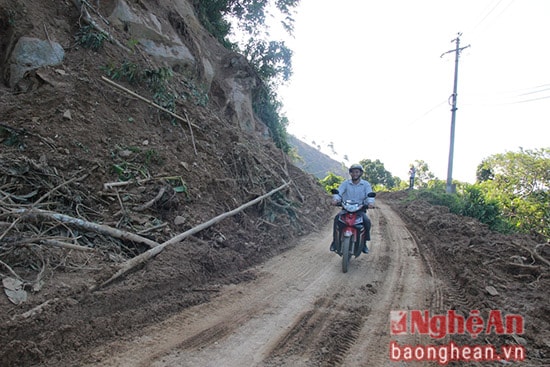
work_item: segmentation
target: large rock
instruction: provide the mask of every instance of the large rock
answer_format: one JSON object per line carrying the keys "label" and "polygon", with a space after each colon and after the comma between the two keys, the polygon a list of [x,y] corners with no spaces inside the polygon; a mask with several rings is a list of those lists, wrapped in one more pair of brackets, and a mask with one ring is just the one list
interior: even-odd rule
{"label": "large rock", "polygon": [[131,38],[135,39],[141,44],[145,51],[159,61],[175,69],[187,69],[194,66],[196,62],[195,58],[187,46],[181,40],[170,24],[150,13],[142,12],[132,9],[126,1],[122,0],[118,0],[114,9],[109,18],[113,25],[122,28],[130,34]]}
{"label": "large rock", "polygon": [[[177,73],[193,77],[189,81],[192,88],[203,94],[208,94],[209,102],[219,106],[227,120],[236,127],[248,131],[256,131],[265,137],[269,137],[269,129],[255,115],[252,105],[253,97],[261,85],[258,75],[243,56],[223,47],[218,40],[206,31],[197,17],[191,0],[165,0],[153,3],[125,0],[109,0],[102,3],[101,9],[109,20],[109,29],[122,44],[138,43],[140,48],[153,57],[160,65],[169,66]],[[9,72],[8,85],[13,88],[22,91],[33,87],[31,78],[25,77],[27,72],[49,65],[57,65],[64,61],[64,52],[59,43],[42,40],[28,36],[20,38],[10,55],[6,66]],[[69,44],[75,39],[64,39],[61,44]]]}
{"label": "large rock", "polygon": [[62,64],[64,57],[64,51],[62,47],[59,43],[28,37],[21,37],[13,49],[10,60],[10,71],[9,86],[13,88],[22,80],[27,72],[45,66]]}
{"label": "large rock", "polygon": [[200,85],[208,91],[213,102],[221,106],[226,118],[241,129],[248,131],[258,131],[263,135],[269,135],[267,127],[256,119],[252,105],[252,95],[260,83],[257,75],[243,56],[226,49],[213,37],[205,31],[196,16],[191,2],[187,0],[166,0],[162,3],[167,12],[167,17],[157,16],[146,9],[126,0],[114,0],[114,5],[108,18],[112,25],[123,31],[140,44],[148,54],[177,72],[185,72],[188,68],[200,75]]}

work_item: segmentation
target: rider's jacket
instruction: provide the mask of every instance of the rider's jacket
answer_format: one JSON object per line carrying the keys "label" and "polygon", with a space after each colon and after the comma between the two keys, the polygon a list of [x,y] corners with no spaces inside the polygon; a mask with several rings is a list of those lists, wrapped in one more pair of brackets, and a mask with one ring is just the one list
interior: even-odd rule
{"label": "rider's jacket", "polygon": [[341,184],[338,190],[340,194],[334,194],[333,197],[335,200],[340,201],[350,200],[361,203],[365,205],[374,205],[375,199],[367,197],[368,193],[372,192],[371,184],[367,181],[362,179],[355,185],[350,178]]}

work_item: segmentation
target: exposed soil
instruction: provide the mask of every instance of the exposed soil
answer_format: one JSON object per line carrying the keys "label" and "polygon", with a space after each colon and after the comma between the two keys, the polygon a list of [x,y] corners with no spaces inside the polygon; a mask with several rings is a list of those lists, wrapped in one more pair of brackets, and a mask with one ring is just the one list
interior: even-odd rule
{"label": "exposed soil", "polygon": [[412,307],[428,308],[435,284],[425,269],[412,237],[397,215],[381,202],[380,208],[371,212],[374,229],[372,235],[371,254],[352,259],[348,273],[342,274],[340,257],[328,251],[327,240],[332,235],[330,222],[319,232],[301,239],[294,248],[252,269],[258,276],[252,281],[221,288],[219,295],[206,304],[193,307],[151,327],[126,336],[93,351],[83,359],[91,365],[114,366],[342,366],[384,365],[388,362],[387,353],[390,337],[388,333],[388,310]]}
{"label": "exposed soil", "polygon": [[[448,310],[472,311],[477,309],[486,319],[489,310],[500,310],[504,313],[522,315],[525,320],[525,331],[523,335],[489,336],[484,341],[496,344],[521,344],[527,348],[528,365],[548,365],[550,361],[550,310],[548,302],[550,292],[549,265],[550,245],[525,235],[504,235],[490,231],[486,226],[471,218],[450,214],[448,208],[431,205],[423,201],[408,201],[405,192],[382,195],[400,215],[413,235],[430,272],[439,281],[438,302],[430,307],[435,312],[444,313]],[[469,336],[459,336],[452,339],[460,341],[468,340]]]}
{"label": "exposed soil", "polygon": [[[527,236],[509,236],[493,233],[473,219],[460,217],[421,201],[409,201],[407,193],[380,193],[376,210],[371,211],[374,235],[371,254],[353,260],[349,274],[341,274],[338,257],[328,252],[330,222],[333,211],[316,179],[296,168],[266,137],[239,129],[224,115],[213,90],[209,104],[202,106],[190,99],[178,102],[194,125],[193,132],[156,109],[103,83],[100,68],[119,56],[116,46],[109,44],[100,53],[80,48],[73,43],[79,16],[71,2],[0,0],[0,51],[5,52],[11,42],[22,35],[48,37],[62,43],[67,54],[62,65],[30,72],[19,90],[0,85],[0,277],[22,278],[28,299],[17,306],[4,294],[0,294],[0,366],[165,366],[248,365],[337,366],[388,365],[389,310],[428,309],[435,314],[455,309],[466,315],[472,310],[497,310],[526,317],[523,335],[484,335],[482,341],[461,334],[450,339],[463,344],[520,344],[526,346],[526,365],[550,366],[550,313],[549,246]],[[285,190],[171,247],[122,278],[96,291],[89,290],[114,274],[119,265],[148,249],[147,245],[72,226],[54,218],[20,214],[32,207],[138,234],[159,243],[280,186],[284,182],[293,182]],[[408,343],[429,343],[434,341],[413,335],[399,340]],[[132,183],[108,189],[105,184],[129,179]],[[127,56],[137,62],[152,63],[140,53]],[[147,91],[136,85],[133,90],[147,96]],[[52,241],[81,246],[70,249]]]}

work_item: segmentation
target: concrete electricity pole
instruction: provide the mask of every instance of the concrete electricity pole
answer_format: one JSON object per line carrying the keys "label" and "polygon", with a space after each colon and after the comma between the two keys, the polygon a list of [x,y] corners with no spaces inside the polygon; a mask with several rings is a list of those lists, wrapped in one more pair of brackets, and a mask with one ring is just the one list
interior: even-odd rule
{"label": "concrete electricity pole", "polygon": [[451,110],[452,112],[449,155],[448,168],[447,180],[446,185],[446,193],[455,193],[455,188],[452,184],[452,172],[453,164],[454,146],[455,124],[456,113],[457,107],[456,108],[457,94],[458,66],[458,62],[460,53],[464,48],[470,47],[470,45],[460,48],[460,39],[461,33],[458,33],[458,37],[450,42],[456,42],[456,49],[448,51],[439,56],[442,57],[446,54],[453,52],[455,52],[455,61],[454,84],[452,98],[452,106]]}

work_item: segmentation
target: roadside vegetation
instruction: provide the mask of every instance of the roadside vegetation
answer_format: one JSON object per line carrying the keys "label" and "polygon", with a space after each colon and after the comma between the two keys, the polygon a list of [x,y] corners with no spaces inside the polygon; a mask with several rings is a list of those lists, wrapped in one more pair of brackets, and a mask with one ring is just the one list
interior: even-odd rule
{"label": "roadside vegetation", "polygon": [[[408,200],[424,199],[433,204],[447,206],[453,213],[475,218],[488,225],[491,229],[502,232],[523,232],[539,235],[546,239],[550,238],[550,149],[540,149],[496,154],[486,159],[478,166],[475,184],[456,182],[456,194],[447,194],[444,181],[440,180],[430,171],[427,162],[415,160],[416,175],[414,189],[409,191]],[[292,51],[281,41],[271,40],[266,20],[276,10],[283,27],[290,35],[293,30],[293,12],[300,0],[255,1],[251,0],[194,0],[193,4],[201,22],[224,46],[244,54],[256,71],[263,83],[256,92],[253,100],[255,112],[268,127],[276,145],[286,152],[290,152],[286,128],[289,120],[281,113],[282,104],[277,98],[276,89],[280,84],[288,81],[292,73]],[[391,174],[380,160],[363,159],[359,162],[365,169],[364,178],[372,184],[375,191],[394,191],[408,189],[408,183]],[[331,173],[319,182],[328,192],[339,185],[345,178]],[[237,42],[230,41],[238,33],[243,41]]]}
{"label": "roadside vegetation", "polygon": [[[475,218],[493,230],[503,233],[528,233],[539,237],[545,241],[550,240],[550,147],[532,150],[522,150],[491,155],[479,164],[476,173],[476,182],[472,184],[456,181],[456,194],[446,193],[446,182],[435,177],[424,161],[415,161],[416,175],[414,190],[408,190],[407,201],[422,199],[434,205],[447,206],[452,213]],[[392,176],[380,161],[363,160],[359,162],[366,168],[363,178],[372,183],[374,191],[398,191],[408,189],[408,183]],[[327,192],[336,187],[346,178],[331,174],[319,181]]]}
{"label": "roadside vegetation", "polygon": [[[282,107],[276,92],[278,87],[289,80],[292,74],[292,52],[283,41],[272,40],[269,30],[266,20],[273,15],[280,20],[280,25],[288,34],[293,35],[293,12],[300,0],[274,0],[266,1],[244,0],[192,0],[197,15],[203,26],[226,48],[243,54],[254,69],[262,84],[257,87],[253,95],[253,109],[257,116],[267,125],[274,143],[287,154],[291,149],[287,132],[288,120],[281,111]],[[109,65],[102,68],[114,80],[123,79],[132,83],[146,82],[154,94],[154,102],[174,113],[178,94],[170,88],[167,82],[172,77],[170,69],[149,70],[139,65],[126,62],[121,65]],[[79,46],[97,51],[102,48],[108,37],[91,26],[83,26],[74,37]],[[207,95],[190,80],[192,97],[203,105],[207,103]],[[126,46],[133,50],[137,41],[133,40]],[[181,97],[185,98],[187,93],[182,93]],[[239,38],[239,41],[232,41],[233,38]]]}
{"label": "roadside vegetation", "polygon": [[[288,81],[292,73],[292,51],[286,46],[284,42],[271,39],[266,19],[274,14],[278,18],[283,29],[291,35],[293,31],[293,12],[300,0],[273,0],[267,1],[245,0],[192,0],[195,10],[203,26],[225,47],[242,53],[253,67],[264,84],[257,88],[253,97],[253,108],[258,117],[266,124],[275,143],[279,148],[288,153],[290,149],[287,131],[288,120],[281,111],[282,104],[278,99],[276,91],[278,86]],[[238,34],[241,41],[236,42],[230,40]]]}

